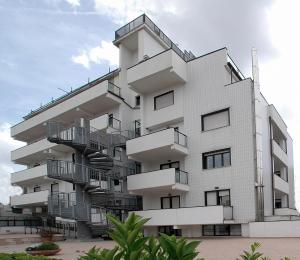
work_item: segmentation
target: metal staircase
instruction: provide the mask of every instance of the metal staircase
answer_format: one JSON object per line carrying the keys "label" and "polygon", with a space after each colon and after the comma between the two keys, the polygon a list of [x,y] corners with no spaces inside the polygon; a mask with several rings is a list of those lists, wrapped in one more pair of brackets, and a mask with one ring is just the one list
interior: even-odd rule
{"label": "metal staircase", "polygon": [[92,236],[103,236],[109,228],[108,223],[97,223],[92,216],[92,211],[96,208],[101,208],[106,212],[110,212],[122,218],[127,215],[129,210],[136,210],[140,209],[141,201],[138,197],[129,195],[126,191],[126,182],[127,176],[135,172],[135,162],[128,160],[126,156],[122,156],[123,161],[115,157],[115,149],[126,149],[126,140],[130,139],[130,134],[123,135],[121,131],[114,133],[108,133],[105,131],[91,128],[86,120],[83,127],[78,123],[73,126],[65,127],[61,123],[53,122],[48,122],[47,127],[47,139],[51,142],[68,146],[73,148],[80,163],[70,161],[52,160],[47,160],[47,173],[48,177],[69,182],[76,185],[76,192],[70,193],[53,193],[49,196],[48,203],[48,211],[50,215],[78,221],[85,222],[87,227],[90,228]]}

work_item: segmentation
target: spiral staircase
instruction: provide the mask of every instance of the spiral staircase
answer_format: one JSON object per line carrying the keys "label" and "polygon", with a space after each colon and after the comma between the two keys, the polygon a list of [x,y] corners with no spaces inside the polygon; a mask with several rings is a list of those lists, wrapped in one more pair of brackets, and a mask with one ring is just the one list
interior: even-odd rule
{"label": "spiral staircase", "polygon": [[122,219],[126,218],[129,211],[134,210],[139,210],[141,207],[141,199],[136,196],[129,195],[126,190],[126,180],[128,175],[135,173],[135,162],[127,159],[125,152],[121,160],[115,156],[115,151],[121,148],[125,151],[126,147],[126,141],[131,136],[122,134],[122,132],[114,133],[108,133],[104,130],[98,130],[90,127],[89,123],[86,119],[83,124],[78,123],[69,127],[64,127],[61,123],[53,122],[47,122],[47,139],[51,142],[68,146],[73,148],[75,152],[76,162],[57,160],[52,159],[47,161],[47,177],[72,183],[76,185],[76,191],[71,193],[55,193],[50,195],[48,201],[48,211],[50,215],[67,219],[71,219],[84,224],[89,228],[91,236],[105,236],[109,227],[104,214],[101,220],[95,221],[92,216],[92,212],[100,209],[106,213],[111,213]]}

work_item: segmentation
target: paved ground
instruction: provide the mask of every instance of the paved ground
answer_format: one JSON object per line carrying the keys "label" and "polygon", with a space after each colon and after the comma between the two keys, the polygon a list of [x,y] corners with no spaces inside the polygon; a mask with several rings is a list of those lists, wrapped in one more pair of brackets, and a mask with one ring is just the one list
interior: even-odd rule
{"label": "paved ground", "polygon": [[[207,260],[234,260],[239,256],[243,249],[248,249],[251,243],[257,241],[263,244],[260,250],[273,260],[279,260],[285,256],[289,256],[293,260],[300,260],[300,238],[248,238],[201,238],[202,242],[199,247],[200,256],[205,258]],[[111,241],[97,241],[97,240],[86,242],[82,242],[77,240],[71,241],[59,242],[62,249],[61,253],[57,257],[58,259],[71,260],[76,260],[79,255],[83,255],[88,249],[95,245],[98,247],[112,248],[115,244]],[[24,244],[20,245],[0,246],[0,252],[22,252],[27,245]]]}

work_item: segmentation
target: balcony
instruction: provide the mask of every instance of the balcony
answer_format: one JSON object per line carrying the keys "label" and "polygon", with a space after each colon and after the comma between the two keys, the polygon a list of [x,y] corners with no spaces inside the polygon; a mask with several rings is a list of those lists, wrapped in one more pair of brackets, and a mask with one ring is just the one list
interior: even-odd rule
{"label": "balcony", "polygon": [[48,201],[49,190],[45,190],[43,191],[35,192],[31,193],[13,196],[10,199],[11,206],[27,206],[46,205]]}
{"label": "balcony", "polygon": [[272,140],[272,147],[273,155],[277,158],[286,166],[288,166],[288,157],[287,153],[283,150],[275,140]]}
{"label": "balcony", "polygon": [[25,186],[29,184],[32,185],[38,184],[42,182],[44,182],[48,180],[50,181],[51,180],[47,178],[47,166],[48,165],[45,164],[38,166],[20,171],[12,173],[11,178],[11,182],[14,186],[15,185]]}
{"label": "balcony", "polygon": [[289,136],[288,135],[287,131],[287,127],[285,123],[280,115],[276,109],[274,105],[269,105],[269,115],[273,123],[277,124],[276,125],[285,137]]}
{"label": "balcony", "polygon": [[177,131],[173,128],[167,129],[148,134],[134,139],[128,140],[126,143],[127,150],[127,154],[129,157],[131,159],[142,162],[146,161],[148,162],[160,160],[177,160],[184,156],[188,155],[187,142],[187,136]]}
{"label": "balcony", "polygon": [[189,191],[188,180],[188,173],[183,171],[178,170],[174,168],[160,170],[149,172],[133,175],[127,177],[128,191],[133,194],[142,195],[146,193],[163,191],[166,192],[170,192],[174,191],[179,192],[185,192]]}
{"label": "balcony", "polygon": [[186,62],[171,49],[163,52],[137,64],[132,67],[128,68],[127,73],[127,80],[130,88],[139,93],[145,94],[153,92],[175,84],[185,83],[187,79],[187,67]]}
{"label": "balcony", "polygon": [[97,129],[100,130],[111,128],[112,132],[115,131],[113,130],[120,131],[121,129],[121,122],[119,119],[112,117],[111,117],[107,114],[105,114],[97,118],[91,120],[90,123],[92,127]]}
{"label": "balcony", "polygon": [[274,175],[274,188],[286,194],[289,194],[289,186],[288,182],[287,182],[275,174]]}
{"label": "balcony", "polygon": [[46,138],[45,138],[29,144],[25,146],[19,148],[11,152],[11,160],[15,162],[15,163],[28,165],[29,164],[39,162],[45,160],[51,156],[51,157],[55,156],[55,153],[65,152],[69,152],[73,149],[69,147],[64,145],[57,145],[59,144],[49,142]]}
{"label": "balcony", "polygon": [[214,206],[208,206],[204,207],[192,207],[188,208],[168,209],[149,210],[139,211],[134,212],[144,218],[151,218],[144,226],[167,226],[174,225],[172,226],[193,225],[221,224],[228,219],[232,217],[232,214],[231,217],[225,209],[230,208],[232,213],[232,207]]}
{"label": "balcony", "polygon": [[276,216],[299,216],[299,212],[295,209],[287,208],[275,208],[275,212],[274,212]]}
{"label": "balcony", "polygon": [[72,123],[75,118],[86,117],[87,112],[91,114],[98,115],[118,105],[122,102],[120,88],[107,80],[106,80],[99,83],[90,83],[78,89],[73,91],[58,99],[53,101],[38,109],[32,112],[24,118],[25,120],[11,128],[11,136],[18,140],[27,142],[42,137],[46,132],[46,127],[44,123],[48,121],[62,121],[67,125]]}

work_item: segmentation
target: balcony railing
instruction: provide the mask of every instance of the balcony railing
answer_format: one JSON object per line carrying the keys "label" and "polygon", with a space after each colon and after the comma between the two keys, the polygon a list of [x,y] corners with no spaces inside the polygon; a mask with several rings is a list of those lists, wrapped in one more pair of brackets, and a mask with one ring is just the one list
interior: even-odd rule
{"label": "balcony railing", "polygon": [[175,172],[175,181],[176,183],[185,184],[187,185],[188,183],[188,172],[183,171],[178,169],[176,169]]}
{"label": "balcony railing", "polygon": [[108,126],[117,130],[121,130],[121,122],[120,120],[110,116],[108,118]]}
{"label": "balcony railing", "polygon": [[113,94],[118,96],[121,97],[121,91],[120,87],[119,87],[113,83],[112,82],[108,82],[108,91]]}
{"label": "balcony railing", "polygon": [[190,52],[184,51],[186,52],[181,51],[178,46],[171,41],[170,38],[165,35],[155,24],[149,17],[144,14],[143,14],[119,29],[115,32],[115,40],[117,40],[144,24],[145,24],[149,27],[151,31],[157,35],[168,47],[172,49],[186,62],[196,57]]}
{"label": "balcony railing", "polygon": [[185,147],[187,147],[187,137],[186,135],[182,133],[177,130],[175,130],[174,133],[175,143],[176,143]]}

